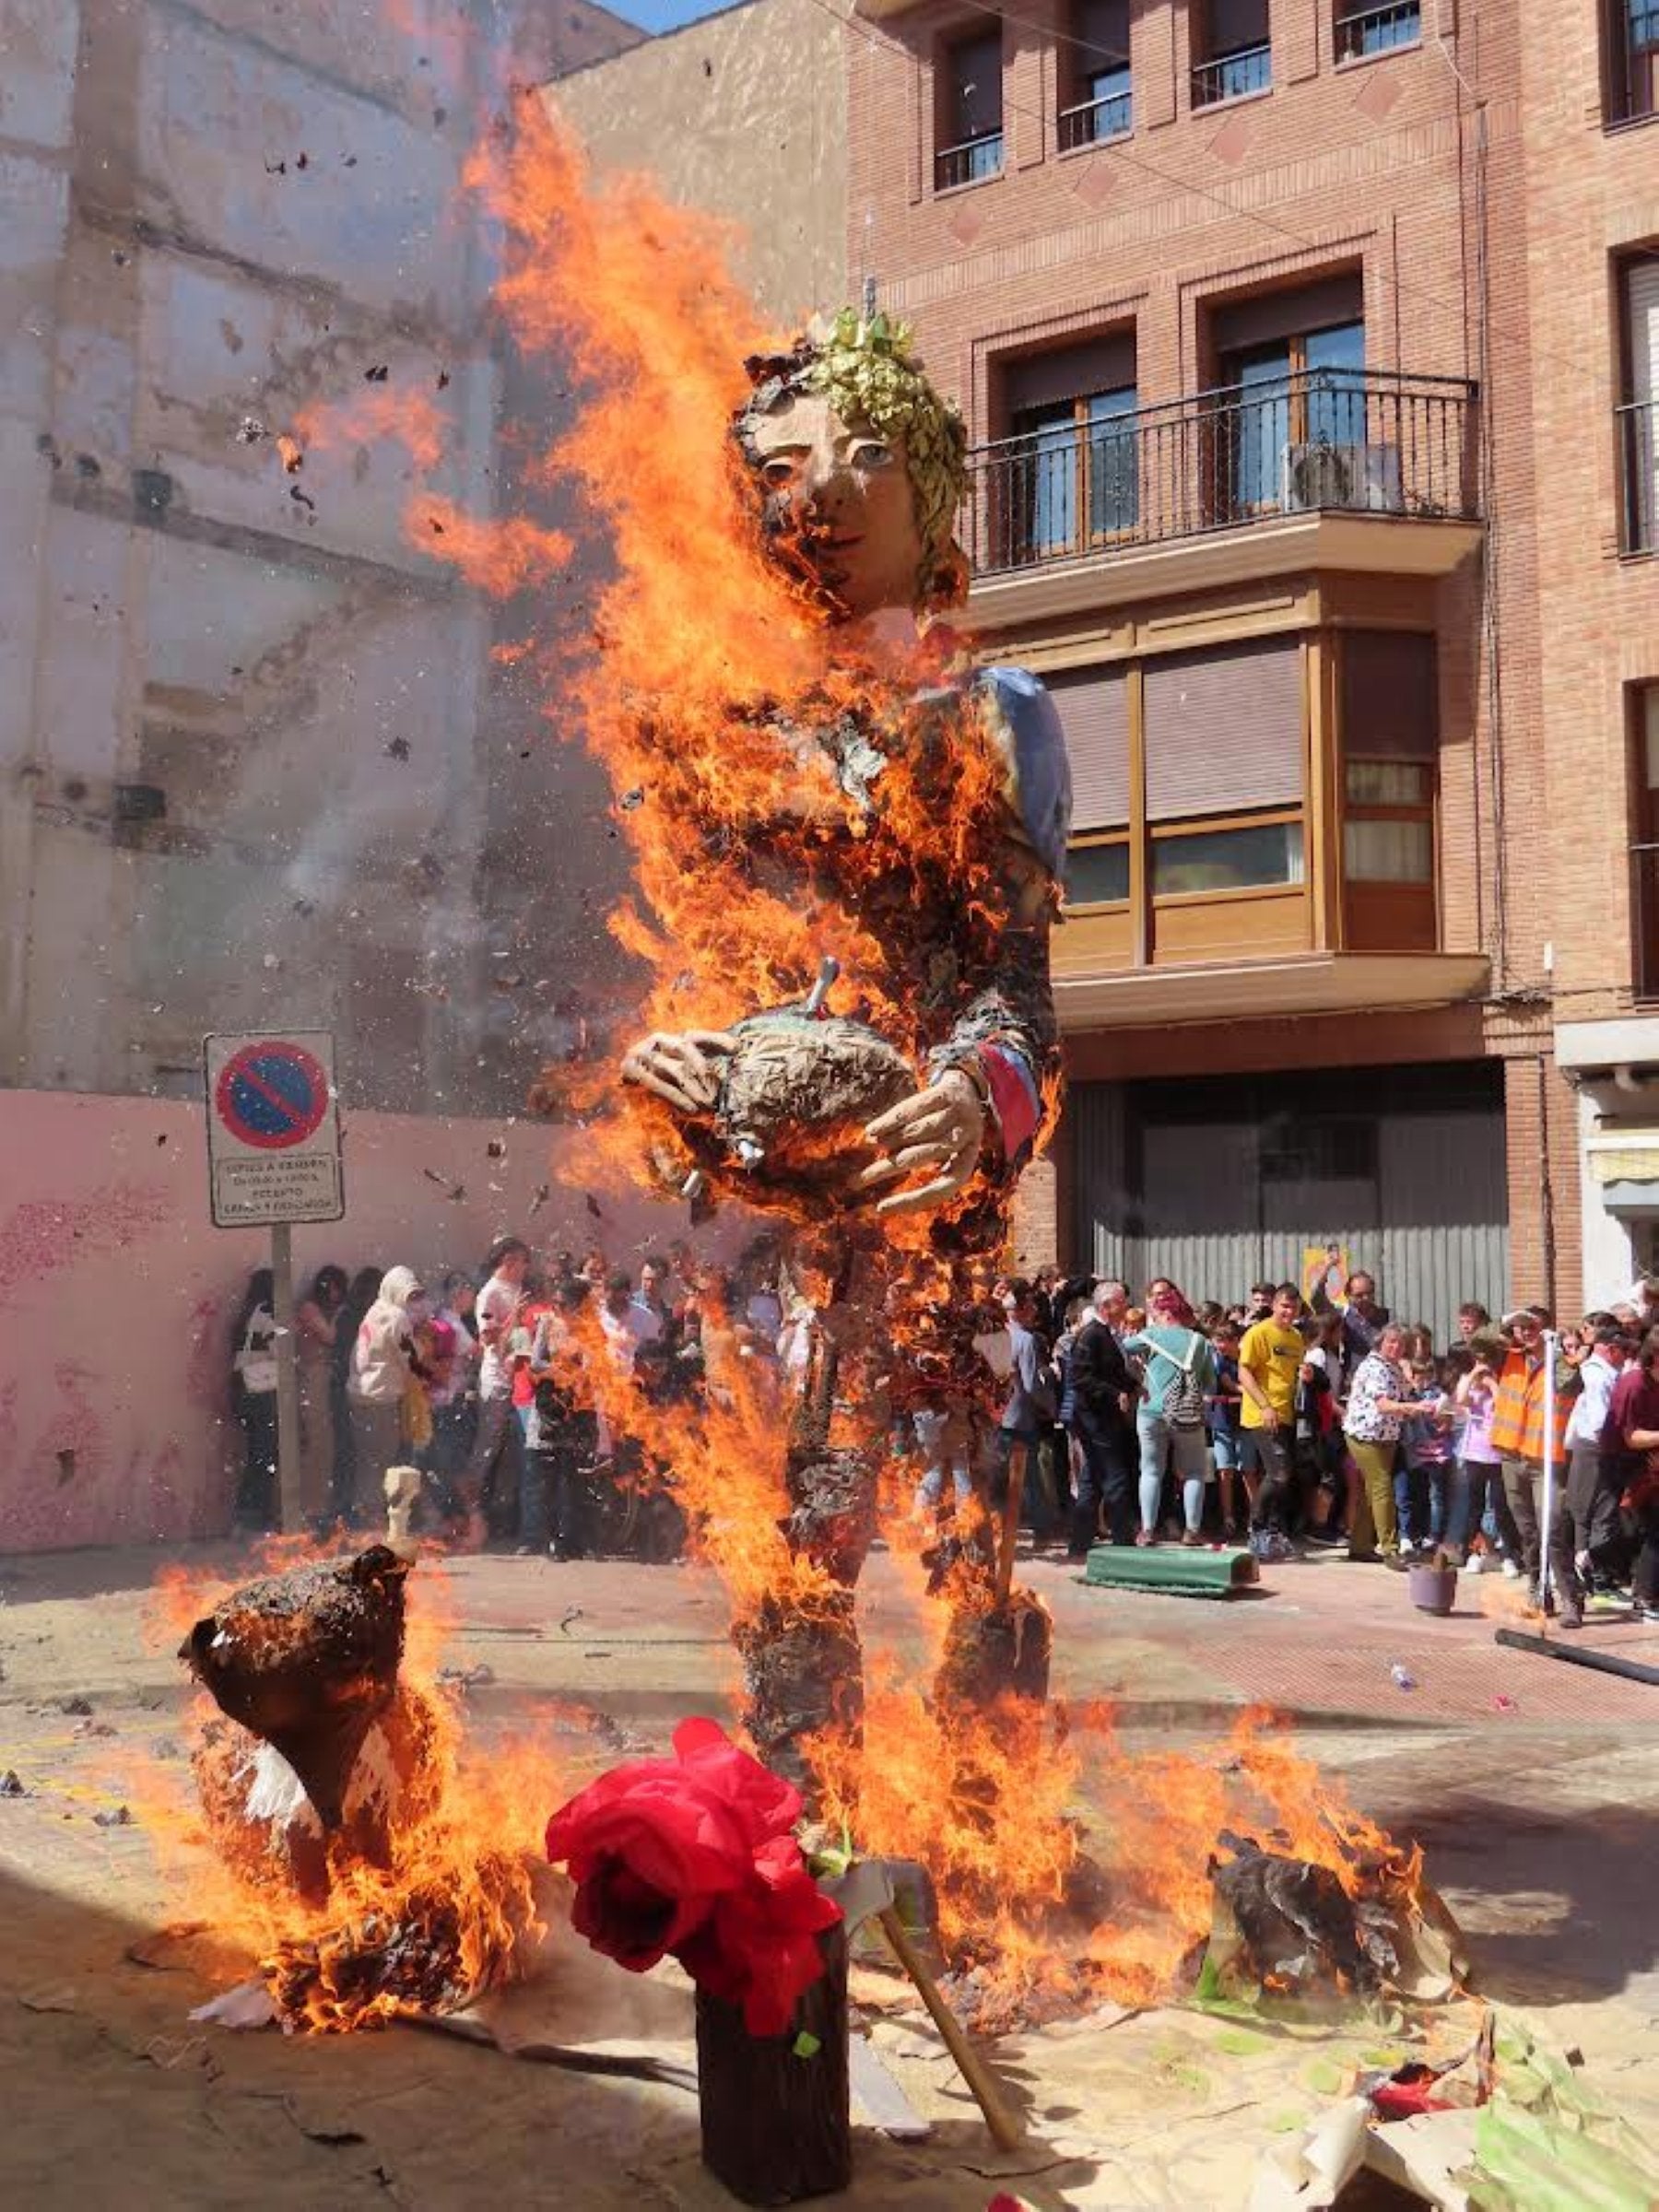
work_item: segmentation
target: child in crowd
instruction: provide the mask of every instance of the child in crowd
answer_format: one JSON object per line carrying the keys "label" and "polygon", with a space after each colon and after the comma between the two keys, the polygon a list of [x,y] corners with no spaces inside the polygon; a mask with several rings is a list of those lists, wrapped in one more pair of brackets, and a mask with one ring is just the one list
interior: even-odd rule
{"label": "child in crowd", "polygon": [[1458,1441],[1461,1463],[1468,1480],[1467,1525],[1469,1535],[1465,1570],[1477,1574],[1500,1568],[1513,1579],[1521,1571],[1505,1539],[1505,1507],[1500,1455],[1491,1439],[1498,1371],[1506,1350],[1501,1335],[1477,1328],[1469,1342],[1470,1363],[1454,1386],[1454,1405],[1465,1419]]}
{"label": "child in crowd", "polygon": [[1425,1410],[1405,1421],[1401,1440],[1401,1460],[1394,1477],[1402,1554],[1430,1553],[1437,1535],[1434,1501],[1437,1485],[1443,1503],[1446,1475],[1454,1461],[1451,1397],[1445,1393],[1424,1331],[1413,1332],[1413,1355],[1406,1363],[1408,1393]]}
{"label": "child in crowd", "polygon": [[1206,1403],[1211,1446],[1217,1469],[1223,1540],[1235,1542],[1239,1528],[1235,1501],[1235,1482],[1241,1471],[1241,1436],[1238,1415],[1242,1394],[1238,1365],[1241,1333],[1235,1319],[1224,1316],[1210,1325],[1216,1369],[1215,1389]]}

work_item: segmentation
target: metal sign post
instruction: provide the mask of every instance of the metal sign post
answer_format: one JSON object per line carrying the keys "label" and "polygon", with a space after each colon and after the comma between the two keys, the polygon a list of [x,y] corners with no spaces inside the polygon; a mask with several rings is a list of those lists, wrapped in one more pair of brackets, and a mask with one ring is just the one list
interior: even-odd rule
{"label": "metal sign post", "polygon": [[208,1036],[204,1046],[211,1217],[218,1227],[269,1226],[276,1325],[278,1478],[281,1526],[293,1534],[302,1525],[299,1379],[291,1232],[294,1222],[332,1222],[343,1218],[345,1207],[332,1034],[318,1030],[275,1036],[265,1033]]}

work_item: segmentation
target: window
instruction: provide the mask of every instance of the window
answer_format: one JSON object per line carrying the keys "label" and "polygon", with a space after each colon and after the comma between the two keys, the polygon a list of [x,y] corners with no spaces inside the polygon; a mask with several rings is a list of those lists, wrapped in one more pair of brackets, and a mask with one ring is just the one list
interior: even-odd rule
{"label": "window", "polygon": [[1212,505],[1219,520],[1285,510],[1399,505],[1397,452],[1368,441],[1368,394],[1360,276],[1354,272],[1286,292],[1257,295],[1215,311],[1211,330],[1220,369]]}
{"label": "window", "polygon": [[1065,888],[1070,905],[1121,902],[1129,896],[1129,761],[1126,677],[1120,667],[1060,670],[1047,678],[1047,687],[1061,723],[1073,780],[1073,829],[1082,839],[1068,853]]}
{"label": "window", "polygon": [[1132,386],[1021,413],[1011,449],[1020,533],[1029,558],[1051,559],[1123,536],[1135,528],[1137,513],[1136,441],[1131,418],[1137,400]]}
{"label": "window", "polygon": [[1268,0],[1206,0],[1206,5],[1194,6],[1190,15],[1202,52],[1194,52],[1192,76],[1192,102],[1195,109],[1267,90],[1271,84],[1271,52]]}
{"label": "window", "polygon": [[1147,664],[1144,679],[1146,812],[1152,841],[1150,873],[1155,898],[1301,883],[1304,870],[1303,793],[1304,712],[1300,648],[1294,640],[1275,639],[1175,655]]}
{"label": "window", "polygon": [[1659,113],[1659,0],[1603,0],[1606,119],[1611,124],[1640,121]]}
{"label": "window", "polygon": [[1068,40],[1061,45],[1059,78],[1063,103],[1058,121],[1058,143],[1062,152],[1123,136],[1131,130],[1132,115],[1128,0],[1077,0],[1070,13]]}
{"label": "window", "polygon": [[1335,25],[1335,56],[1338,63],[1367,59],[1396,49],[1418,45],[1421,35],[1421,0],[1394,0],[1392,5],[1356,5],[1354,0],[1338,0]]}
{"label": "window", "polygon": [[944,49],[938,121],[938,151],[935,157],[935,190],[945,191],[999,176],[1003,166],[1002,33],[1000,25],[953,42]]}
{"label": "window", "polygon": [[1353,630],[1338,637],[1346,939],[1353,949],[1391,950],[1432,949],[1437,940],[1435,882],[1435,818],[1438,752],[1438,665],[1434,638],[1416,633]]}
{"label": "window", "polygon": [[1659,257],[1645,253],[1622,264],[1618,272],[1621,324],[1623,401],[1618,410],[1622,484],[1622,549],[1628,554],[1650,554],[1659,549]]}
{"label": "window", "polygon": [[1139,515],[1139,469],[1134,333],[1124,332],[1012,360],[1001,371],[1002,405],[1011,433],[994,452],[992,516],[998,566],[1017,566],[1065,557],[1117,541],[1136,530]]}
{"label": "window", "polygon": [[1659,682],[1632,686],[1630,695],[1632,760],[1632,868],[1633,981],[1637,996],[1650,1000],[1659,995]]}

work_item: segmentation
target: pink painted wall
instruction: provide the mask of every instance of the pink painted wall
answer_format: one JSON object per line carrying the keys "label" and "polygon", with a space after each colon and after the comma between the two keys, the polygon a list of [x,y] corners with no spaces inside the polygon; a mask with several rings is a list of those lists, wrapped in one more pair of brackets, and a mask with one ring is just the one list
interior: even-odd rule
{"label": "pink painted wall", "polygon": [[[267,1232],[216,1230],[209,1221],[203,1110],[185,1102],[81,1094],[0,1091],[0,1553],[213,1536],[228,1528],[240,1436],[227,1406],[228,1328],[250,1271],[268,1261]],[[595,1221],[580,1193],[559,1186],[531,1218],[534,1194],[548,1181],[559,1134],[544,1125],[358,1112],[347,1117],[347,1218],[330,1228],[295,1230],[296,1277],[302,1282],[319,1264],[473,1267],[497,1234],[524,1233],[545,1253],[600,1241],[618,1265],[683,1232],[685,1209],[601,1200],[606,1218]],[[504,1159],[488,1158],[491,1139],[505,1145]]]}

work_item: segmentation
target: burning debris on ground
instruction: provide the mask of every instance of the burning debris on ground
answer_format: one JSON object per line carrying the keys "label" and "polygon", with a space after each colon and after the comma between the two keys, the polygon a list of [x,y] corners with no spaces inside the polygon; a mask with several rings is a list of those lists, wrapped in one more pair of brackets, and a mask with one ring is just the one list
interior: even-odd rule
{"label": "burning debris on ground", "polygon": [[538,1927],[531,1876],[541,1794],[553,1786],[544,1757],[530,1759],[516,1789],[512,1764],[488,1777],[469,1768],[444,1677],[457,1689],[489,1674],[423,1665],[424,1680],[403,1678],[407,1560],[379,1545],[349,1558],[307,1563],[262,1578],[226,1595],[191,1630],[180,1653],[221,1711],[201,1724],[191,1762],[208,1835],[232,1886],[272,2012],[285,2026],[331,2033],[382,2023],[406,2011],[444,2014],[513,1976]]}

